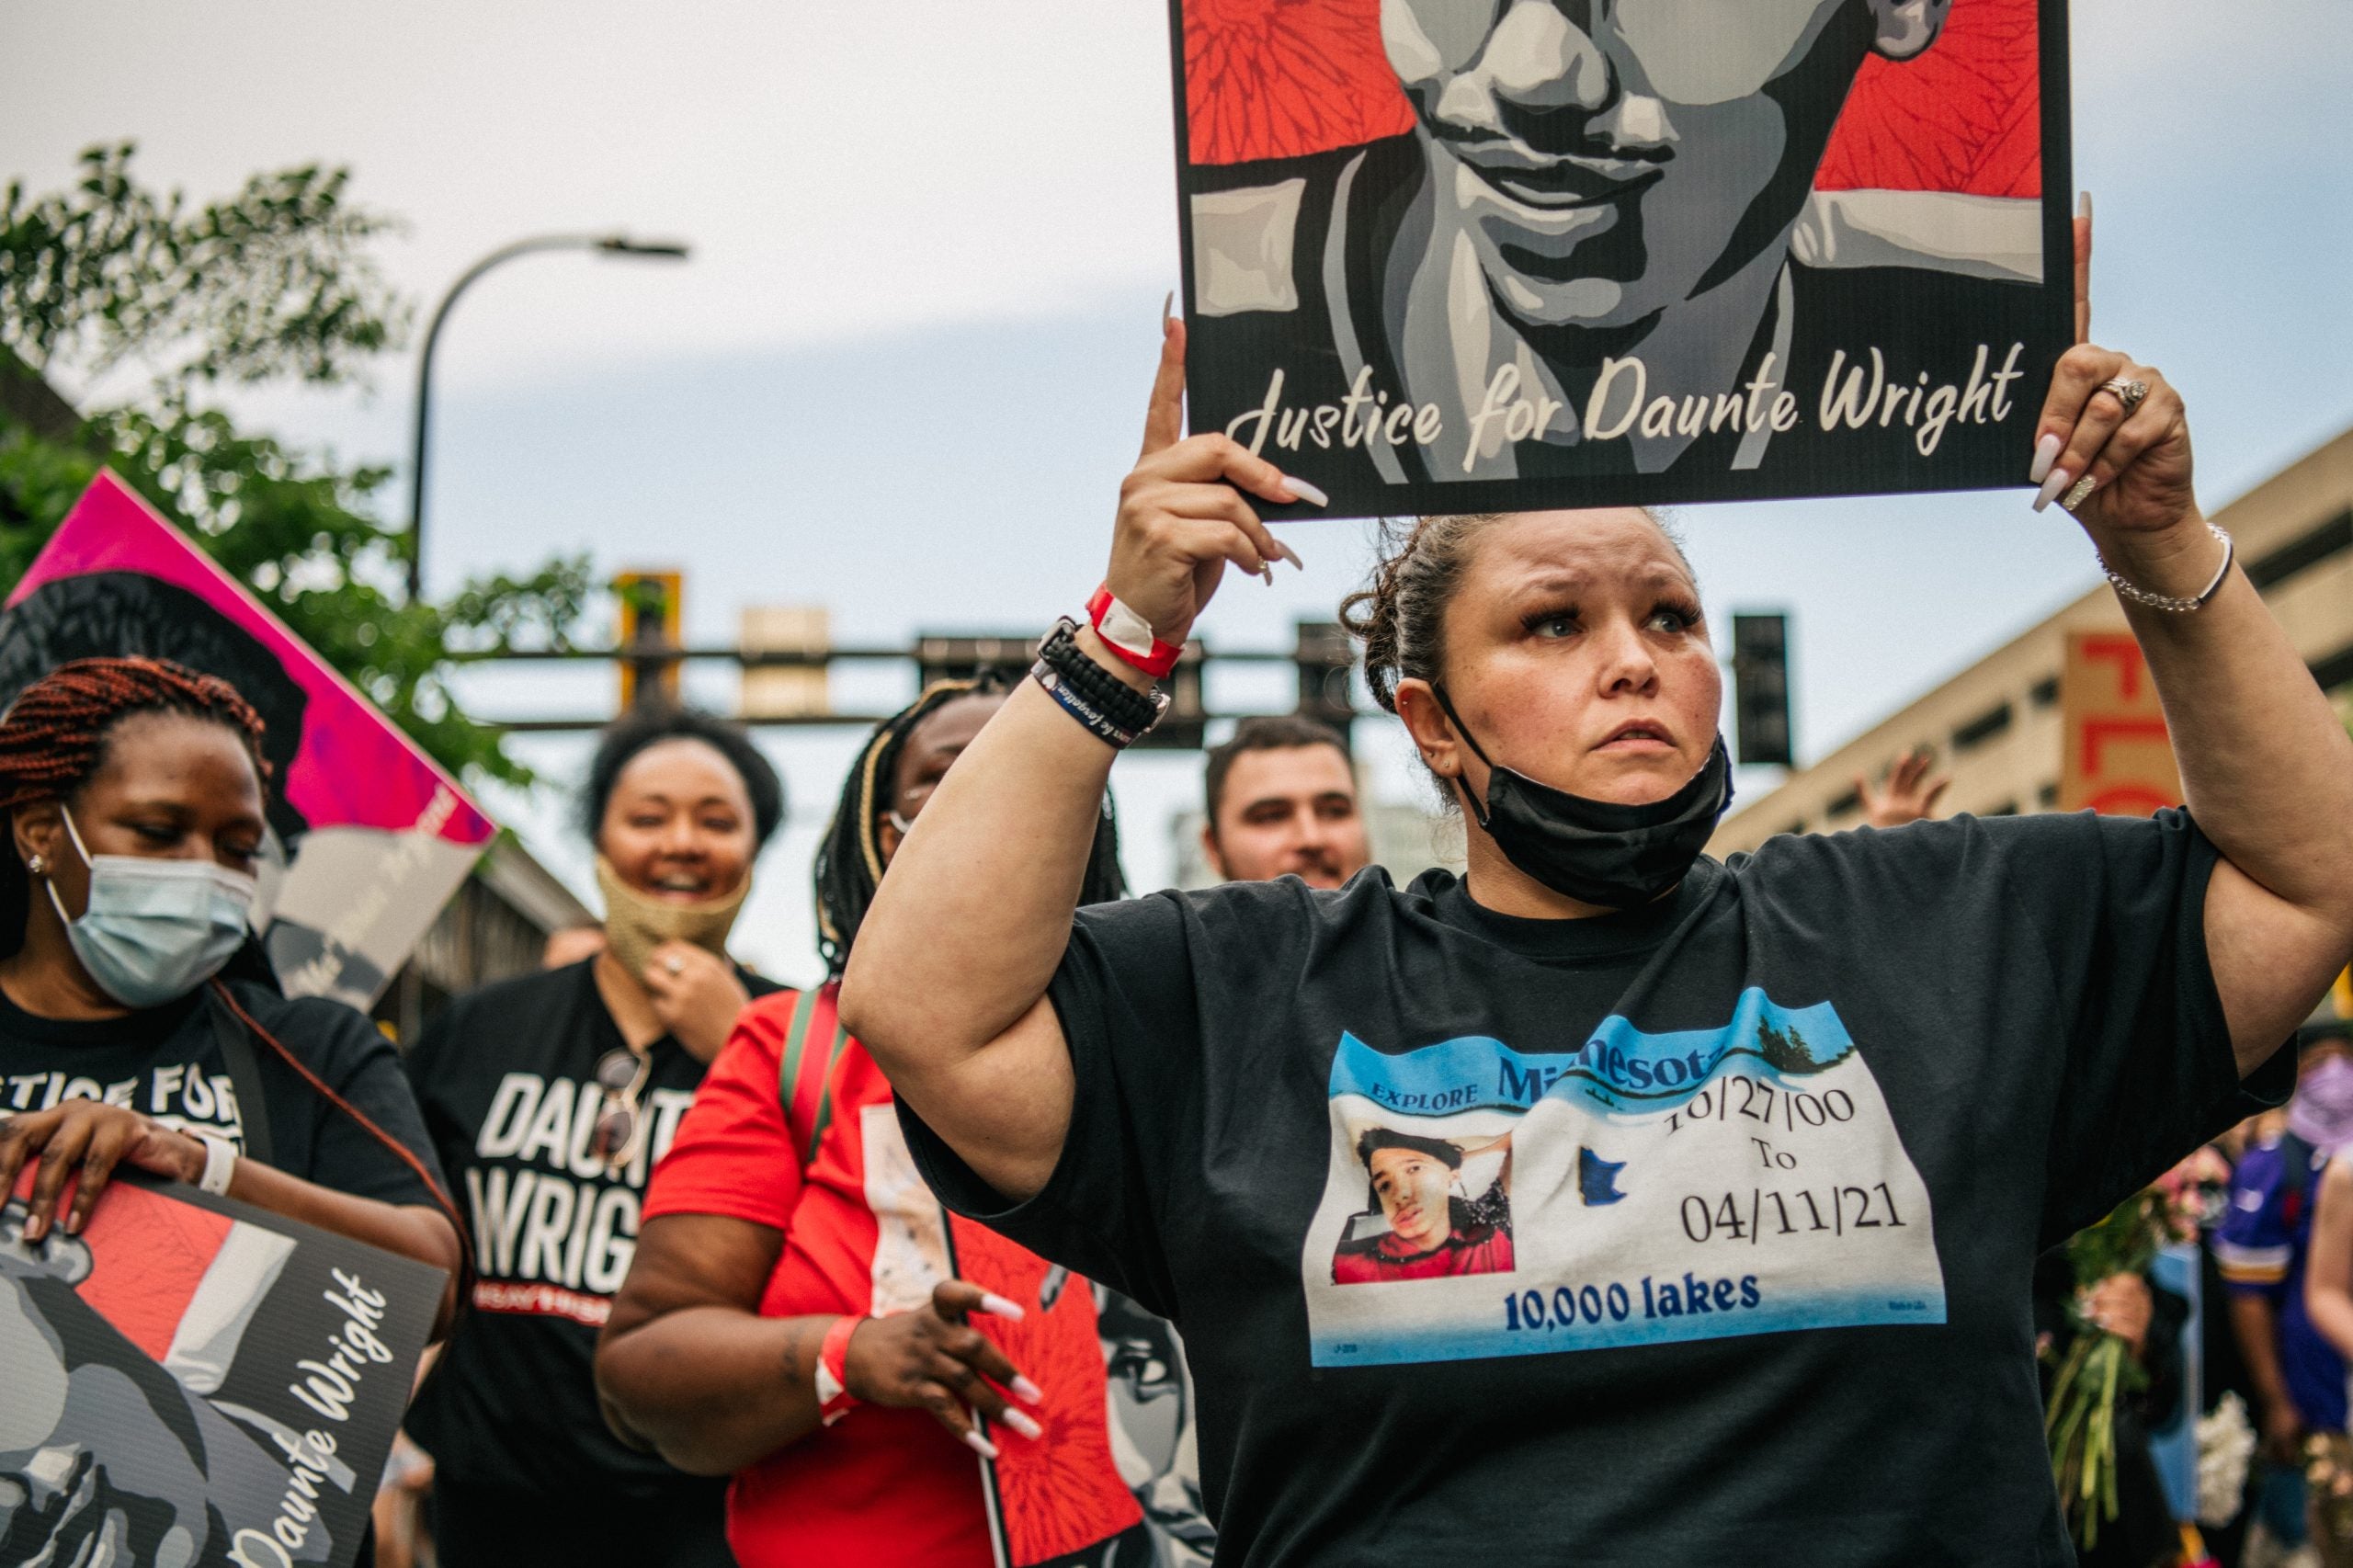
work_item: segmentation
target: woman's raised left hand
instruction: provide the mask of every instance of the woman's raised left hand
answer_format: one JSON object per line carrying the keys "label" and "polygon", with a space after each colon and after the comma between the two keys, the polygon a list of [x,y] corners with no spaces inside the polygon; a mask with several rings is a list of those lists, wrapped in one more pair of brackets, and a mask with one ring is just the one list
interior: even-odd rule
{"label": "woman's raised left hand", "polygon": [[741,1011],[751,997],[728,961],[706,949],[683,941],[670,940],[654,947],[641,980],[655,1015],[674,1037],[699,1061],[710,1062],[724,1045]]}
{"label": "woman's raised left hand", "polygon": [[[2193,486],[2191,448],[2183,401],[2160,372],[2117,351],[2080,343],[2061,358],[2038,423],[2030,480],[2040,483],[2036,510],[2058,499],[2102,544],[2129,536],[2155,536],[2199,518]],[[2125,399],[2109,382],[2145,384],[2146,395],[2128,415]]]}

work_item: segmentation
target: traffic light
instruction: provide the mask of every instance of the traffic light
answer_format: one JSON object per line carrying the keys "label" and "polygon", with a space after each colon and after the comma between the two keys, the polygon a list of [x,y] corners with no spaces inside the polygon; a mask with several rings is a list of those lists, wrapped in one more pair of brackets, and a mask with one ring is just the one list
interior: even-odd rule
{"label": "traffic light", "polygon": [[1331,726],[1347,740],[1355,713],[1352,685],[1354,656],[1353,640],[1337,622],[1302,621],[1296,623],[1294,660],[1298,684],[1298,713]]}
{"label": "traffic light", "polygon": [[1794,764],[1788,672],[1788,615],[1777,614],[1735,614],[1733,618],[1733,665],[1734,678],[1734,711],[1737,761],[1743,766]]}
{"label": "traffic light", "polygon": [[619,603],[620,710],[625,712],[642,703],[675,706],[681,700],[680,665],[676,653],[681,645],[683,572],[670,569],[620,572],[612,584]]}

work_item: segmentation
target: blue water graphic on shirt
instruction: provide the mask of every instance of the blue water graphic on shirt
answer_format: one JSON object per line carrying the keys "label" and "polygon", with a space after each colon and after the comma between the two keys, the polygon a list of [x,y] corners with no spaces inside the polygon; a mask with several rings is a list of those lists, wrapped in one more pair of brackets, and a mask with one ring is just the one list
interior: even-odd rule
{"label": "blue water graphic on shirt", "polygon": [[1444,1115],[1481,1108],[1527,1108],[1543,1097],[1581,1096],[1617,1108],[1656,1110],[1690,1098],[1726,1062],[1739,1060],[1785,1079],[1822,1073],[1846,1058],[1855,1048],[1834,1007],[1826,1002],[1798,1009],[1782,1008],[1755,986],[1742,993],[1730,1022],[1712,1029],[1647,1034],[1620,1015],[1610,1015],[1576,1051],[1526,1055],[1490,1037],[1461,1037],[1402,1055],[1381,1052],[1344,1030],[1332,1065],[1330,1095],[1357,1094],[1408,1115]]}
{"label": "blue water graphic on shirt", "polygon": [[1302,1267],[1315,1366],[1361,1366],[1552,1352],[1845,1326],[1941,1324],[1947,1303],[1927,1188],[1909,1157],[1870,1066],[1830,1003],[1786,1008],[1751,986],[1719,1028],[1652,1033],[1613,1014],[1573,1051],[1527,1054],[1491,1036],[1464,1036],[1408,1051],[1388,1052],[1344,1032],[1329,1073],[1331,1158],[1324,1197],[1302,1245]]}

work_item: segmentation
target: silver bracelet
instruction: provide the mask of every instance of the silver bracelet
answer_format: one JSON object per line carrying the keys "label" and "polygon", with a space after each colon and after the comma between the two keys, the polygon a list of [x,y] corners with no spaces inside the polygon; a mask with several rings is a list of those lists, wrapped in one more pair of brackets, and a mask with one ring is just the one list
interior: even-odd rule
{"label": "silver bracelet", "polygon": [[2109,566],[2103,556],[2097,558],[2103,573],[2120,597],[2146,608],[2171,613],[2191,613],[2202,608],[2218,591],[2230,572],[2234,555],[2234,542],[2230,534],[2210,519],[2209,531],[2223,544],[2223,558],[2212,579],[2202,591],[2191,598],[2154,594],[2129,582]]}

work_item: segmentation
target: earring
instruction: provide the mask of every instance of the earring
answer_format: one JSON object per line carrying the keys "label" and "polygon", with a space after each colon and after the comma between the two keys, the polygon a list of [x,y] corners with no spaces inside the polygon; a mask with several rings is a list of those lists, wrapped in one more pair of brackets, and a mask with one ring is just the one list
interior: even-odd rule
{"label": "earring", "polygon": [[47,869],[44,858],[36,852],[27,860],[27,870],[33,876],[46,875]]}

